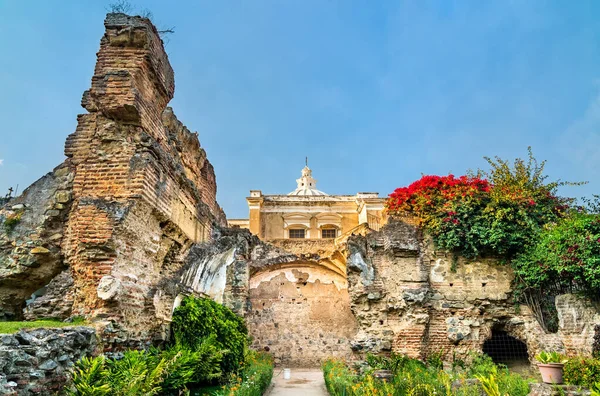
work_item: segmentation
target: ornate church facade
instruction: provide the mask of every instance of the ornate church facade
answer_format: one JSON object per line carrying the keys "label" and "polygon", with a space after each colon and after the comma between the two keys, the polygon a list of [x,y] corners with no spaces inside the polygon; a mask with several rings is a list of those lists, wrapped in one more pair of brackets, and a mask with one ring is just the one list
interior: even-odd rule
{"label": "ornate church facade", "polygon": [[246,198],[249,210],[249,219],[229,219],[228,224],[233,227],[246,228],[263,240],[268,241],[288,240],[302,244],[303,240],[320,241],[324,245],[333,244],[335,239],[350,232],[359,226],[365,224],[374,230],[378,230],[386,221],[384,210],[385,198],[380,198],[377,192],[360,192],[355,195],[330,195],[317,189],[317,181],[312,175],[312,170],[306,165],[302,170],[300,178],[296,180],[298,188],[287,194],[279,194],[269,195],[263,194],[261,190],[250,190],[250,196]]}

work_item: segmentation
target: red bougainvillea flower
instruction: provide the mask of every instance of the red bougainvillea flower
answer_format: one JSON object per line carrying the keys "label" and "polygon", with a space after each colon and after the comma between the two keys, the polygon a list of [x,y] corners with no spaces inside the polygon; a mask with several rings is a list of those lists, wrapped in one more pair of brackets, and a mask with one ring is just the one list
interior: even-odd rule
{"label": "red bougainvillea flower", "polygon": [[[466,198],[482,192],[486,193],[490,191],[491,186],[487,180],[475,177],[462,176],[457,177],[451,174],[447,176],[427,175],[414,182],[407,187],[398,188],[390,195],[386,204],[388,211],[395,212],[410,210],[415,211],[419,211],[422,206],[429,205],[435,205],[452,200],[458,197]],[[455,212],[449,212],[448,215],[453,216]]]}

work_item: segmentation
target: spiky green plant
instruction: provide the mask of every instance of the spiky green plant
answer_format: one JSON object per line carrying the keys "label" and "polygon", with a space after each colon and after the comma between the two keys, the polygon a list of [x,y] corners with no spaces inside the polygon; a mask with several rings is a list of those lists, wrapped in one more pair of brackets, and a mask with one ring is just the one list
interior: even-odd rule
{"label": "spiky green plant", "polygon": [[109,373],[105,366],[106,361],[103,355],[96,358],[84,357],[75,364],[72,376],[72,385],[66,390],[66,394],[70,396],[102,396],[110,394],[111,388],[107,381]]}

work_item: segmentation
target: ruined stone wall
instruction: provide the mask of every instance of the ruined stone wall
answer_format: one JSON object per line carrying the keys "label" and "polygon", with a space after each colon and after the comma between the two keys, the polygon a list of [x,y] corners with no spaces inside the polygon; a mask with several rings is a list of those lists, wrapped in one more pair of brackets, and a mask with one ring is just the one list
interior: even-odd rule
{"label": "ruined stone wall", "polygon": [[557,309],[559,321],[559,334],[566,353],[570,355],[581,354],[590,355],[595,352],[594,347],[594,341],[600,338],[600,305],[578,296],[566,294],[562,295],[556,297],[555,302]]}
{"label": "ruined stone wall", "polygon": [[557,350],[570,354],[591,354],[596,324],[600,322],[599,308],[586,300],[570,295],[557,296],[556,303],[560,321],[558,334],[545,333],[527,306],[515,304],[511,296],[513,275],[511,268],[492,258],[471,260],[436,251],[430,241],[425,240],[415,226],[398,221],[393,221],[378,232],[349,238],[347,246],[349,290],[352,310],[359,324],[357,335],[351,344],[356,352],[385,352],[394,351],[421,359],[433,353],[441,353],[448,361],[454,356],[467,359],[469,351],[482,351],[485,341],[491,337],[493,331],[503,331],[527,344],[530,359],[541,350]]}
{"label": "ruined stone wall", "polygon": [[[90,91],[83,93],[82,106],[89,112],[78,116],[77,130],[68,137],[65,146],[66,162],[33,185],[0,213],[5,218],[16,210],[23,210],[23,219],[12,232],[0,234],[0,302],[7,313],[19,316],[24,301],[34,291],[48,284],[47,295],[39,298],[27,310],[27,318],[79,315],[112,321],[134,333],[149,335],[162,328],[170,316],[176,291],[168,282],[176,282],[193,244],[209,241],[215,228],[225,225],[225,215],[216,202],[216,183],[214,170],[199,142],[197,134],[189,131],[166,106],[174,94],[174,76],[157,30],[147,18],[108,13]],[[49,283],[58,273],[72,286],[67,287],[62,281]],[[71,277],[63,275],[67,267]]]}
{"label": "ruined stone wall", "polygon": [[36,290],[45,285],[66,268],[63,252],[61,246],[64,237],[66,221],[71,207],[73,174],[68,160],[26,189],[20,197],[9,202],[5,207],[0,209],[0,320],[20,319],[25,302]]}
{"label": "ruined stone wall", "polygon": [[288,367],[319,367],[323,360],[329,357],[349,358],[351,354],[350,341],[356,333],[356,322],[351,311],[346,279],[341,275],[314,263],[294,263],[281,266],[272,266],[268,269],[255,274],[250,278],[249,295],[250,306],[247,320],[255,349],[268,351],[273,354],[277,363]]}
{"label": "ruined stone wall", "polygon": [[180,297],[187,294],[206,295],[231,308],[246,319],[250,335],[253,339],[252,348],[269,351],[275,358],[277,364],[299,367],[318,367],[325,358],[332,356],[349,357],[352,353],[349,343],[356,333],[356,322],[351,311],[345,273],[328,261],[323,262],[320,256],[313,254],[294,254],[270,243],[262,242],[247,230],[241,229],[218,229],[211,242],[194,245],[186,259],[177,284]]}
{"label": "ruined stone wall", "polygon": [[15,334],[0,334],[0,395],[54,395],[60,391],[67,380],[72,366],[81,358],[93,354],[97,345],[95,329],[80,326],[52,329],[30,329],[22,330]]}
{"label": "ruined stone wall", "polygon": [[155,301],[156,287],[162,279],[172,277],[179,269],[192,244],[208,240],[215,225],[224,224],[223,213],[216,203],[216,184],[213,170],[198,142],[197,135],[189,132],[166,106],[174,92],[173,73],[156,30],[147,19],[109,13],[105,22],[106,32],[102,40],[91,88],[85,95],[82,104],[90,113],[80,116],[77,131],[67,139],[65,152],[74,166],[73,206],[67,228],[67,240],[63,246],[66,260],[74,274],[74,312],[110,319],[132,329],[149,329],[161,324],[155,313],[162,301]]}

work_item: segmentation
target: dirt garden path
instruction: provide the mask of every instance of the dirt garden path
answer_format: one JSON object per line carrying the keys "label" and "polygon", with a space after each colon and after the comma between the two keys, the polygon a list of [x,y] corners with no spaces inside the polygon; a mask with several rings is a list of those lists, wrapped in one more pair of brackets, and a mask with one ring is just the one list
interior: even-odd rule
{"label": "dirt garden path", "polygon": [[288,380],[283,379],[283,369],[277,367],[274,372],[271,389],[266,394],[266,396],[328,396],[325,386],[323,376],[323,372],[319,369],[291,369],[291,378]]}

